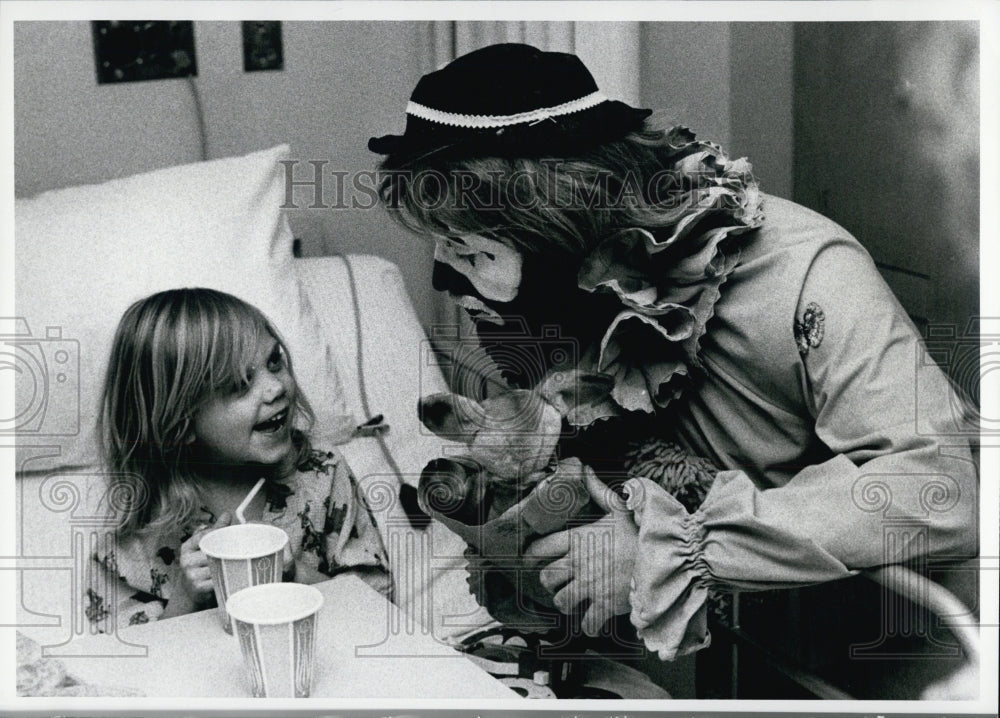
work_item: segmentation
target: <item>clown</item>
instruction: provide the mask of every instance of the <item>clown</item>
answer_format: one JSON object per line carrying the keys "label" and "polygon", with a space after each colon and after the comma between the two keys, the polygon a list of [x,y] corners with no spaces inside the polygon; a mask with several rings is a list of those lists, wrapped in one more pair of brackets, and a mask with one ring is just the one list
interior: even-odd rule
{"label": "clown", "polygon": [[[956,396],[941,369],[919,359],[920,337],[861,245],[846,230],[802,206],[761,192],[746,159],[735,159],[681,127],[660,128],[650,122],[650,112],[604,97],[578,57],[507,43],[473,52],[420,79],[407,106],[405,133],[371,139],[369,149],[382,154],[380,196],[393,218],[435,243],[434,287],[447,292],[474,318],[480,338],[515,385],[529,384],[551,368],[505,364],[503,348],[514,317],[535,337],[547,325],[578,342],[577,370],[608,375],[615,385],[603,403],[573,418],[581,432],[638,415],[649,417],[662,434],[722,469],[701,505],[692,513],[654,481],[635,477],[624,483],[625,505],[591,524],[537,538],[527,549],[527,563],[545,566],[540,576],[556,607],[566,614],[585,604],[584,631],[595,634],[613,616],[627,613],[645,645],[666,661],[708,645],[704,606],[710,588],[750,590],[805,585],[848,577],[862,569],[924,555],[975,556],[977,474],[955,414]],[[911,518],[927,526],[927,544],[886,545],[882,539],[886,516]],[[589,555],[603,544],[585,539],[589,532],[614,531],[614,559]]]}

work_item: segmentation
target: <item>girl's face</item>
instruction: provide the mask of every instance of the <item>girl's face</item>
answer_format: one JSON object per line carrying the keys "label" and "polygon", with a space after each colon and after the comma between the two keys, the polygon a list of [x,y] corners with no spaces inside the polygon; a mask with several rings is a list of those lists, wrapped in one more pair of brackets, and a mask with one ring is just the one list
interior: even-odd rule
{"label": "girl's face", "polygon": [[194,416],[194,438],[207,462],[241,466],[254,465],[278,466],[293,454],[291,432],[297,388],[280,345],[273,337],[265,333],[259,345],[257,359],[248,372],[249,382],[235,392],[215,394]]}

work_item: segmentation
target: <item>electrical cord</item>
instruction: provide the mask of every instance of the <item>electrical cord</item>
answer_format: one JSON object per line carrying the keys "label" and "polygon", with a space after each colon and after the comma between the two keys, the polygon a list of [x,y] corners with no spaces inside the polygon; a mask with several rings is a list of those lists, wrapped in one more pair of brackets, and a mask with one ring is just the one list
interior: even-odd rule
{"label": "electrical cord", "polygon": [[[348,276],[355,325],[356,343],[356,357],[359,391],[363,414],[367,423],[372,420],[372,416],[364,373],[364,353],[360,304],[355,276],[350,262],[347,257],[341,254],[336,255],[343,262]],[[386,461],[395,474],[400,484],[404,484],[402,473],[385,441],[384,432],[379,431],[373,434]]]}
{"label": "electrical cord", "polygon": [[186,80],[192,96],[199,134],[201,157],[203,161],[209,159],[208,150],[208,144],[206,124],[199,90],[193,76],[187,75]]}

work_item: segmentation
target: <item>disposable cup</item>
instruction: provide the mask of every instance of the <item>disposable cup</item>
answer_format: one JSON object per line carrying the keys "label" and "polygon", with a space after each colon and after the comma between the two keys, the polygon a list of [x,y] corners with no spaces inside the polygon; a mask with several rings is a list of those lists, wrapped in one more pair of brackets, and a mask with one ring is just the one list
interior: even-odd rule
{"label": "disposable cup", "polygon": [[284,568],[283,553],[289,539],[286,531],[272,525],[247,523],[228,526],[214,530],[202,537],[199,545],[202,552],[207,556],[218,606],[218,613],[224,629],[228,633],[232,633],[231,622],[225,608],[228,598],[243,589],[261,584],[280,582]]}
{"label": "disposable cup", "polygon": [[313,586],[294,583],[272,583],[246,588],[231,596],[226,605],[240,646],[249,687],[254,697],[309,697],[312,688],[316,630],[319,611],[323,604],[323,594]]}

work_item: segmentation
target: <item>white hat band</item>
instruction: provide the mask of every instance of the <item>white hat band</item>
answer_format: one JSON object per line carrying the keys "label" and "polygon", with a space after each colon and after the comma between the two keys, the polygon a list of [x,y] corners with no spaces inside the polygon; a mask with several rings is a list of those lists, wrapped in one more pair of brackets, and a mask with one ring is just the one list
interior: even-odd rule
{"label": "white hat band", "polygon": [[478,129],[498,128],[518,124],[538,122],[555,117],[581,111],[595,106],[607,100],[602,92],[596,91],[581,98],[554,106],[508,115],[470,115],[448,112],[427,107],[413,101],[409,101],[406,108],[407,114],[435,123],[453,126]]}

